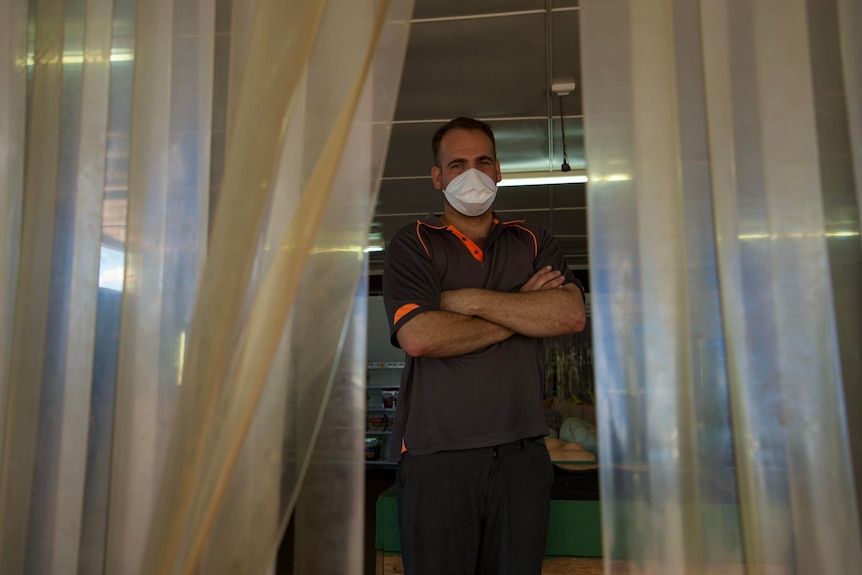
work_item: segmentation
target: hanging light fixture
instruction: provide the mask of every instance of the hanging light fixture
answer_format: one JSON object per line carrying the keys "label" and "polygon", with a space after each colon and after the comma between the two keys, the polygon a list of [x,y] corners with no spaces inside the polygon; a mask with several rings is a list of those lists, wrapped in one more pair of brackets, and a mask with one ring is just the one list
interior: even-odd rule
{"label": "hanging light fixture", "polygon": [[575,88],[575,83],[573,79],[566,79],[552,83],[552,93],[558,97],[559,101],[560,117],[563,154],[563,161],[561,168],[561,172],[569,172],[571,169],[568,163],[566,138],[565,133],[565,119],[563,108],[563,96],[569,95]]}
{"label": "hanging light fixture", "polygon": [[552,83],[551,92],[559,98],[563,159],[559,172],[554,171],[534,172],[525,172],[503,173],[503,180],[498,183],[498,187],[510,186],[524,186],[558,184],[584,183],[588,181],[585,170],[572,170],[568,162],[563,105],[563,96],[568,95],[575,90],[575,81],[569,77]]}

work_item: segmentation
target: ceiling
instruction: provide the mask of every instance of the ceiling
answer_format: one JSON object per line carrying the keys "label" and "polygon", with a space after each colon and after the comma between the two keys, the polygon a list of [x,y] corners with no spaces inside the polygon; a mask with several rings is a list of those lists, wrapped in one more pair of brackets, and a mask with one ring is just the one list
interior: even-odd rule
{"label": "ceiling", "polygon": [[[564,158],[559,107],[562,99],[568,163],[573,170],[585,168],[579,61],[578,0],[416,0],[410,35],[389,148],[374,221],[387,242],[400,227],[432,212],[442,212],[442,194],[433,188],[430,178],[432,162],[430,139],[438,127],[455,116],[469,116],[485,120],[494,128],[502,172],[559,171]],[[507,217],[521,217],[546,227],[557,237],[570,267],[578,271],[587,269],[586,184],[501,187],[493,208]],[[570,79],[576,83],[575,91],[561,98],[552,93],[551,84]],[[370,274],[381,274],[385,252],[370,253]]]}

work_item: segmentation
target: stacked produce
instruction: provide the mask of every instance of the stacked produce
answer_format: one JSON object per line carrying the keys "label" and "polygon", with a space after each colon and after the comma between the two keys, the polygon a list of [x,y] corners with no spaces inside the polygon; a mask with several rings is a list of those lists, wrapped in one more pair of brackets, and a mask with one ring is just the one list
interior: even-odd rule
{"label": "stacked produce", "polygon": [[586,468],[584,463],[592,463],[597,461],[596,456],[588,451],[578,442],[567,442],[552,438],[546,438],[545,441],[551,461],[556,465],[564,469],[579,470]]}
{"label": "stacked produce", "polygon": [[[562,468],[568,469],[579,470],[591,468],[589,464],[597,462],[598,446],[596,428],[594,424],[581,418],[569,416],[565,417],[556,409],[547,408],[546,413],[549,429],[549,435],[544,439],[552,462]],[[568,405],[564,405],[562,410],[567,411]],[[560,405],[557,401],[555,407]]]}

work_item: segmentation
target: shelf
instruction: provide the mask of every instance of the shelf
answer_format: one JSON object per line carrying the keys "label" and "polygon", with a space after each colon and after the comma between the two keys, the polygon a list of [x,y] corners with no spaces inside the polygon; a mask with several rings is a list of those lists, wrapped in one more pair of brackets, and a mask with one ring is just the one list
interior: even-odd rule
{"label": "shelf", "polygon": [[366,435],[390,435],[393,433],[390,431],[384,431],[368,430],[367,432],[366,430]]}
{"label": "shelf", "polygon": [[399,389],[399,385],[398,384],[386,385],[379,384],[376,384],[372,385],[367,385],[367,389]]}
{"label": "shelf", "polygon": [[403,369],[405,364],[404,362],[367,362],[367,369]]}

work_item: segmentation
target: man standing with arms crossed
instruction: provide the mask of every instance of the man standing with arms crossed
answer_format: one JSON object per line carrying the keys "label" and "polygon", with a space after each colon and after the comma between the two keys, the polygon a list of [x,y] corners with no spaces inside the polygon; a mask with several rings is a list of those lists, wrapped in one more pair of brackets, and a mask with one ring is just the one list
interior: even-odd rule
{"label": "man standing with arms crossed", "polygon": [[546,542],[553,470],[542,439],[549,430],[543,408],[544,370],[541,338],[579,332],[585,324],[583,289],[566,265],[558,244],[545,229],[520,221],[500,221],[491,209],[501,175],[493,132],[487,124],[470,118],[456,118],[439,129],[432,140],[434,163],[431,172],[433,186],[444,193],[444,213],[404,227],[390,242],[383,279],[383,294],[393,344],[405,350],[406,358],[393,433],[393,453],[401,445],[396,487],[404,568],[407,575],[540,574]]}

